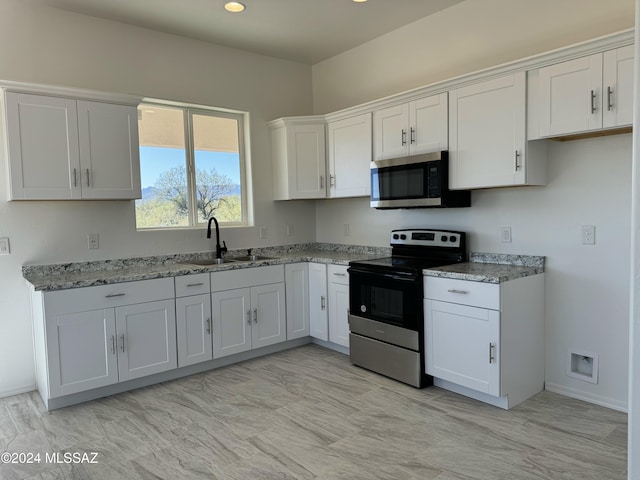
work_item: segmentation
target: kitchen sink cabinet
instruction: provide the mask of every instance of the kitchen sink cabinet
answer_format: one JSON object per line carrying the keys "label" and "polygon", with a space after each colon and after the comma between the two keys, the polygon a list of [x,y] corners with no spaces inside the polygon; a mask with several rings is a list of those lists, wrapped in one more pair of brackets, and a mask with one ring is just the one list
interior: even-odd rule
{"label": "kitchen sink cabinet", "polygon": [[32,292],[36,344],[36,364],[39,389],[46,404],[49,399],[84,391],[176,368],[175,319],[174,287],[172,278],[168,278],[50,292]]}
{"label": "kitchen sink cabinet", "polygon": [[370,196],[370,163],[372,159],[372,116],[370,112],[341,120],[331,121],[327,124],[328,140],[328,165],[329,169],[328,196],[334,198],[366,196]]}
{"label": "kitchen sink cabinet", "polygon": [[325,146],[325,121],[323,116],[312,117],[290,117],[278,119],[267,123],[270,128],[273,170],[274,174],[274,200],[309,199],[326,198],[326,188],[325,181],[326,169]]}
{"label": "kitchen sink cabinet", "polygon": [[6,91],[4,99],[5,103],[10,193],[11,200],[118,199],[133,199],[141,197],[137,113],[136,106]]}
{"label": "kitchen sink cabinet", "polygon": [[424,281],[425,347],[426,352],[425,365],[427,374],[434,376],[435,385],[508,409],[544,389],[544,274],[540,274],[495,284],[426,276]]}
{"label": "kitchen sink cabinet", "polygon": [[287,335],[285,297],[284,270],[283,265],[278,265],[211,273],[212,296],[212,311],[213,357],[217,358],[286,341]]}
{"label": "kitchen sink cabinet", "polygon": [[543,185],[545,181],[546,142],[526,142],[526,72],[517,72],[455,89],[449,92],[449,185],[451,189],[466,189],[500,187],[522,185]]}
{"label": "kitchen sink cabinet", "polygon": [[373,126],[374,160],[380,160],[443,150],[448,150],[448,115],[447,92],[430,96],[407,103],[375,111],[373,115]]}
{"label": "kitchen sink cabinet", "polygon": [[210,290],[210,278],[208,273],[175,277],[176,299],[176,322],[178,366],[183,367],[213,359],[212,346],[211,301]]}
{"label": "kitchen sink cabinet", "polygon": [[349,325],[348,321],[349,299],[349,277],[347,271],[348,266],[334,265],[327,265],[328,289],[329,319],[329,341],[338,345],[349,347]]}
{"label": "kitchen sink cabinet", "polygon": [[539,113],[539,137],[553,137],[628,126],[632,125],[633,87],[633,44],[612,50],[583,57],[540,68],[537,72],[538,96],[533,99]]}

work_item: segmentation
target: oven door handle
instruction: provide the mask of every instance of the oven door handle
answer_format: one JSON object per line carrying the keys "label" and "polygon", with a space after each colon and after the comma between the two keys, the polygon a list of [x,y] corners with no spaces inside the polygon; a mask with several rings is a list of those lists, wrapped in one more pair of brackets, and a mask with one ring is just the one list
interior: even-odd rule
{"label": "oven door handle", "polygon": [[385,278],[398,281],[409,282],[415,282],[420,276],[419,274],[411,273],[383,273],[357,269],[353,267],[351,267],[347,270],[349,274],[364,275],[371,277]]}

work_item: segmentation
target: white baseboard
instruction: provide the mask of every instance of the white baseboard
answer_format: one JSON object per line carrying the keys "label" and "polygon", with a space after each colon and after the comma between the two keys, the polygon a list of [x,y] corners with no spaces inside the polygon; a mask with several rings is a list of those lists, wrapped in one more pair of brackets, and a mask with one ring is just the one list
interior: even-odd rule
{"label": "white baseboard", "polygon": [[0,398],[3,398],[21,394],[30,392],[36,390],[37,388],[35,384],[32,384],[19,387],[13,387],[7,390],[0,391]]}
{"label": "white baseboard", "polygon": [[545,390],[562,395],[573,398],[621,412],[628,413],[628,406],[627,401],[623,402],[603,396],[591,394],[569,388],[568,387],[546,382],[545,385]]}

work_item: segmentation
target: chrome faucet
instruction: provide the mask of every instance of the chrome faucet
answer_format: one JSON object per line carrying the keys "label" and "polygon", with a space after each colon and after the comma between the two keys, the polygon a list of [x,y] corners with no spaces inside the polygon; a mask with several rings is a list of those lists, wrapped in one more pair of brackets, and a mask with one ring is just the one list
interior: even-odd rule
{"label": "chrome faucet", "polygon": [[216,242],[216,258],[221,259],[223,253],[227,252],[226,242],[223,241],[223,246],[220,245],[220,239],[219,226],[218,222],[216,218],[212,216],[208,221],[207,238],[211,238],[211,226],[212,220],[215,224]]}

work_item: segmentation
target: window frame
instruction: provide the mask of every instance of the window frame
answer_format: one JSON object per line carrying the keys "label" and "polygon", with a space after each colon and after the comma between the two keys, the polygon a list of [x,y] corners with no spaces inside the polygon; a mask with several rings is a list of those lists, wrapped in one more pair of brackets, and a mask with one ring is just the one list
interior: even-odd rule
{"label": "window frame", "polygon": [[249,176],[247,172],[249,165],[248,145],[246,132],[248,128],[248,112],[167,101],[152,99],[145,99],[138,105],[138,109],[146,107],[170,108],[182,111],[184,131],[187,190],[189,202],[188,225],[184,226],[168,226],[138,227],[136,214],[136,231],[166,230],[170,231],[202,228],[208,222],[198,222],[198,211],[194,207],[197,203],[195,156],[193,130],[193,115],[200,115],[237,120],[238,134],[238,149],[240,176],[240,182],[241,222],[220,222],[220,227],[245,227],[250,226],[250,193]]}

